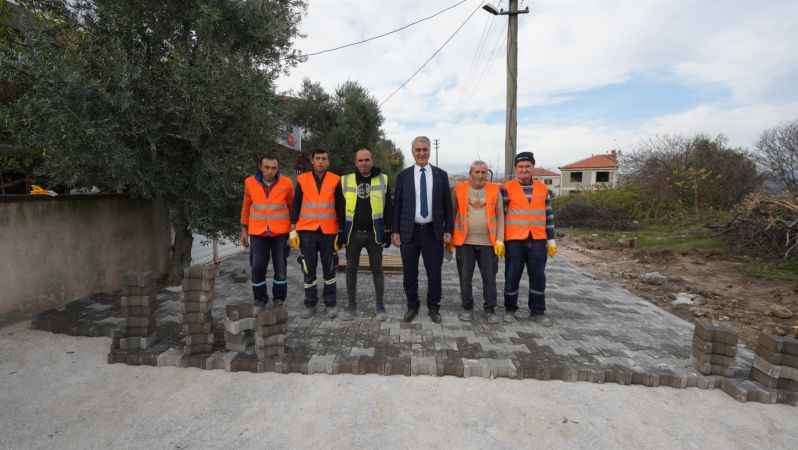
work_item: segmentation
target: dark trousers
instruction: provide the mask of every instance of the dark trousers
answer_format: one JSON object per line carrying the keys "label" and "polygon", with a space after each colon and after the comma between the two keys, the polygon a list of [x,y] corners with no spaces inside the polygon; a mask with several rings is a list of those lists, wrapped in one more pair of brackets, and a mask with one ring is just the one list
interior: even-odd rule
{"label": "dark trousers", "polygon": [[472,288],[472,280],[474,273],[475,265],[478,265],[482,281],[483,291],[484,311],[493,314],[497,301],[496,276],[498,268],[498,260],[491,246],[466,245],[456,247],[456,260],[460,283],[462,308],[469,311],[473,309],[474,303]]}
{"label": "dark trousers", "polygon": [[516,240],[506,241],[505,270],[505,309],[509,312],[516,311],[518,306],[519,285],[525,266],[529,277],[529,309],[533,312],[544,312],[546,308],[545,303],[545,289],[546,285],[545,272],[547,257],[546,240],[539,240],[527,239],[522,241]]}
{"label": "dark trousers", "polygon": [[353,231],[349,239],[346,249],[347,266],[346,273],[346,278],[349,306],[353,308],[356,304],[357,288],[357,280],[359,261],[362,250],[365,246],[369,259],[369,263],[373,278],[376,297],[376,303],[377,309],[384,309],[383,303],[384,291],[384,276],[382,268],[382,264],[383,246],[374,242],[373,233],[368,231]]}
{"label": "dark trousers", "polygon": [[437,312],[440,306],[441,294],[441,273],[443,258],[443,242],[435,237],[432,224],[415,225],[412,242],[401,242],[401,254],[403,266],[403,282],[407,300],[408,309],[418,309],[420,305],[418,293],[418,271],[419,257],[422,256],[428,279],[427,302],[428,310]]}
{"label": "dark trousers", "polygon": [[317,264],[320,254],[323,276],[323,298],[325,306],[332,307],[336,306],[336,276],[334,242],[337,234],[323,234],[320,230],[316,231],[299,231],[301,255],[298,259],[304,275],[305,298],[304,303],[306,307],[315,307],[318,302],[318,295],[316,278]]}
{"label": "dark trousers", "polygon": [[272,288],[272,295],[275,300],[285,301],[287,294],[286,270],[287,262],[287,234],[267,237],[261,236],[250,236],[250,259],[253,294],[256,301],[268,302],[266,275],[268,265],[271,258],[274,274]]}

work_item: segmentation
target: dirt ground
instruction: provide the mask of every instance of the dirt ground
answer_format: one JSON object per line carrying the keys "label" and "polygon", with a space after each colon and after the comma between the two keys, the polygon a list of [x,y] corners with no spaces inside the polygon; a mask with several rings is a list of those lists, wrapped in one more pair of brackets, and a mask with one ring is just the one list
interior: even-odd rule
{"label": "dirt ground", "polygon": [[372,448],[389,449],[672,449],[798,449],[798,407],[737,402],[720,390],[681,389],[549,381],[415,376],[262,374],[188,368],[131,366],[105,362],[111,338],[72,337],[28,329],[25,322],[0,329],[0,449],[264,449]]}
{"label": "dirt ground", "polygon": [[[676,253],[668,251],[652,251],[622,247],[598,239],[565,236],[558,240],[560,254],[576,265],[597,277],[619,283],[632,292],[688,321],[707,320],[730,323],[735,326],[743,342],[753,349],[761,331],[783,335],[795,332],[793,327],[798,326],[798,283],[760,279],[747,274],[743,270],[747,261],[743,258],[732,260],[711,251],[692,251]],[[672,304],[680,293],[688,294],[694,304]],[[656,272],[664,276],[645,282],[640,275]]]}

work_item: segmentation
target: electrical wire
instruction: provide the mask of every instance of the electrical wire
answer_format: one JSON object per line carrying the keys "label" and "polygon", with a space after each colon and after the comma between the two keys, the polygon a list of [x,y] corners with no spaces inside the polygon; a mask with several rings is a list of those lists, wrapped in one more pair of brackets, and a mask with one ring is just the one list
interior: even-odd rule
{"label": "electrical wire", "polygon": [[462,0],[454,4],[439,11],[432,15],[417,20],[409,24],[382,34],[358,41],[342,45],[328,49],[304,54],[301,56],[306,57],[315,56],[335,51],[349,47],[361,44],[393,34],[406,29],[417,24],[431,19],[468,1],[469,0]]}
{"label": "electrical wire", "polygon": [[480,2],[477,6],[449,37],[446,40],[425,62],[407,79],[395,90],[379,103],[379,107],[383,105],[408,84],[431,60],[435,58],[458,33],[481,7],[483,2]]}

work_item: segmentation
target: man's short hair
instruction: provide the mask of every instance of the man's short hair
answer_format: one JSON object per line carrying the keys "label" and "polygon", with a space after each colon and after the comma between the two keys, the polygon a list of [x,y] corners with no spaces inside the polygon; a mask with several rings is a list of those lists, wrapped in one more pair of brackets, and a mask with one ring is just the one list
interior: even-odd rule
{"label": "man's short hair", "polygon": [[370,153],[369,154],[373,156],[373,154],[371,150],[365,147],[358,149],[355,152],[355,156],[358,152],[362,151],[366,151]]}
{"label": "man's short hair", "polygon": [[429,138],[425,136],[417,136],[412,140],[411,145],[411,152],[414,147],[417,141],[421,141],[425,142],[428,146],[431,146],[431,142]]}
{"label": "man's short hair", "polygon": [[259,169],[265,159],[266,160],[276,160],[279,168],[279,161],[277,157],[274,154],[270,153],[263,153],[265,154],[261,154],[261,155],[257,161],[257,165]]}
{"label": "man's short hair", "polygon": [[469,174],[470,174],[475,166],[482,166],[486,167],[487,170],[489,167],[487,163],[481,160],[476,160],[472,162],[469,168]]}
{"label": "man's short hair", "polygon": [[312,159],[318,154],[329,154],[328,150],[318,147],[320,148],[316,148],[311,151],[311,159]]}

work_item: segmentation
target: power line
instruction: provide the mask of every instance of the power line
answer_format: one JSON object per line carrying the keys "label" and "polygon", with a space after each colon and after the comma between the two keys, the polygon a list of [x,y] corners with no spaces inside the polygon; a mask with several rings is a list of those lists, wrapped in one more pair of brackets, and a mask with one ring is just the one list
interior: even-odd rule
{"label": "power line", "polygon": [[498,29],[497,39],[491,51],[490,42],[494,40],[494,35],[489,35],[485,37],[485,42],[484,51],[479,56],[487,58],[479,62],[483,64],[476,65],[476,72],[469,72],[469,76],[461,90],[457,103],[457,110],[461,111],[464,98],[468,105],[473,101],[474,95],[479,88],[482,80],[484,76],[494,59],[496,52],[501,45],[501,40],[507,25],[505,22],[504,28]]}
{"label": "power line", "polygon": [[391,98],[402,89],[433,59],[439,54],[442,50],[457,34],[466,24],[481,6],[483,2],[480,2],[477,6],[460,25],[447,39],[416,71],[395,90],[382,101],[379,105],[380,107],[386,103]]}
{"label": "power line", "polygon": [[326,53],[361,44],[384,37],[403,30],[417,24],[433,18],[468,1],[469,0],[462,0],[454,4],[439,11],[432,15],[417,20],[409,24],[385,33],[362,40],[332,48],[311,53],[304,54],[301,56],[307,57],[314,56]]}
{"label": "power line", "polygon": [[[466,112],[475,99],[483,79],[491,67],[498,49],[502,47],[502,38],[505,34],[507,27],[506,22],[501,29],[495,28],[500,31],[496,36],[495,44],[488,55],[488,47],[485,48],[486,52],[482,55],[487,57],[479,67],[475,77],[470,79],[463,87],[462,94],[458,99],[457,110]],[[463,98],[465,101],[465,106],[463,106]],[[489,36],[488,39],[493,38],[493,36]]]}

